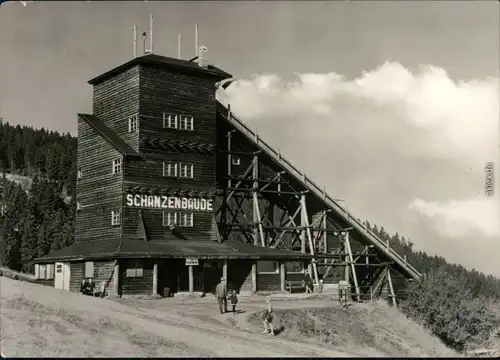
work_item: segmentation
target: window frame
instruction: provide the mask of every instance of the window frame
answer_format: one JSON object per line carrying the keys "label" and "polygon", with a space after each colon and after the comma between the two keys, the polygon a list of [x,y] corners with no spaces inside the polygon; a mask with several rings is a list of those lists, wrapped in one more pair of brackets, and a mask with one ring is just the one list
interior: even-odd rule
{"label": "window frame", "polygon": [[51,264],[52,263],[48,263],[46,264],[38,264],[38,272],[37,277],[36,275],[37,280],[51,280],[55,279],[55,263]]}
{"label": "window frame", "polygon": [[[177,162],[171,161],[164,161],[162,162],[163,166],[163,177],[178,177],[179,169],[179,165]],[[166,166],[168,165],[173,165],[174,170],[174,174],[173,175],[169,174],[168,175],[166,171],[167,167],[169,169],[171,168]]]}
{"label": "window frame", "polygon": [[122,158],[117,158],[119,159],[112,160],[112,170],[113,174],[121,174],[123,169],[123,163]]}
{"label": "window frame", "polygon": [[[194,118],[193,116],[181,115],[180,118],[179,130],[190,131],[194,131]],[[189,124],[190,126],[187,125]]]}
{"label": "window frame", "polygon": [[[286,261],[285,264],[285,272],[288,274],[304,274],[307,267],[305,265],[303,261]],[[300,271],[289,271],[287,268],[287,264],[289,263],[300,263],[302,268],[302,270]]]}
{"label": "window frame", "polygon": [[[163,128],[166,129],[178,129],[179,122],[178,115],[167,115],[164,111],[163,113]],[[173,126],[171,125],[172,123],[173,125]]]}
{"label": "window frame", "polygon": [[119,210],[112,210],[111,213],[111,225],[114,226],[120,226],[121,224],[121,211]]}
{"label": "window frame", "polygon": [[137,132],[138,130],[139,120],[137,115],[135,115],[128,118],[128,132],[130,133]]}
{"label": "window frame", "polygon": [[[47,264],[40,264],[39,266],[38,275],[38,279],[40,279],[45,280],[47,275]],[[42,275],[43,273],[43,277]]]}
{"label": "window frame", "polygon": [[[194,164],[190,163],[180,163],[179,166],[179,178],[190,179],[194,179]],[[186,169],[190,169],[190,171],[186,171],[186,176],[183,176],[183,169],[186,165]],[[189,173],[191,174],[188,174]],[[189,175],[191,176],[188,176]]]}
{"label": "window frame", "polygon": [[125,277],[128,278],[143,278],[144,276],[144,263],[143,259],[129,259],[126,261],[125,272]]}
{"label": "window frame", "polygon": [[[193,228],[194,226],[194,213],[192,212],[188,212],[182,211],[184,212],[179,212],[179,216],[178,214],[177,217],[179,221],[179,227],[186,228]],[[184,221],[184,219],[189,219],[189,221]],[[187,216],[188,216],[188,218],[184,217]]]}
{"label": "window frame", "polygon": [[[95,263],[92,261],[86,261],[84,264],[84,278],[94,278],[95,270]],[[88,274],[88,272],[89,274],[91,269],[91,275]],[[90,266],[91,264],[91,268],[90,270]],[[89,269],[88,267],[89,265]]]}
{"label": "window frame", "polygon": [[[257,263],[257,274],[279,274],[280,272],[280,266],[279,261],[267,260],[258,260]],[[272,262],[275,268],[276,269],[272,272],[268,271],[260,271],[259,268],[259,262]]]}
{"label": "window frame", "polygon": [[[168,210],[162,212],[162,226],[167,227],[172,226],[178,224],[178,213],[175,211],[168,211]],[[170,220],[170,216],[168,216],[172,214],[174,215],[174,219],[172,223]],[[166,223],[165,221],[166,217],[168,221]]]}

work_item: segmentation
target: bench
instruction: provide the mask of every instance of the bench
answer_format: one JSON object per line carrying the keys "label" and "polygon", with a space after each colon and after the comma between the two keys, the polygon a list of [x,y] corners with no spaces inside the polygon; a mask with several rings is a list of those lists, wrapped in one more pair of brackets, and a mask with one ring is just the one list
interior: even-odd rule
{"label": "bench", "polygon": [[306,285],[304,280],[296,280],[294,281],[287,281],[285,282],[286,290],[291,293],[293,289],[301,289],[301,290],[305,289]]}

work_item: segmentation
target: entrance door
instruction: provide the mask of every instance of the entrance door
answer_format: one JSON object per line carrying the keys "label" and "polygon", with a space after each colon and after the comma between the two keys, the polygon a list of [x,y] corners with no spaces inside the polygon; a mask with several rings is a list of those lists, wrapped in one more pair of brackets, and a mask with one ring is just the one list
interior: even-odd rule
{"label": "entrance door", "polygon": [[68,263],[64,263],[63,268],[63,289],[69,291],[70,289],[70,263],[66,262]]}
{"label": "entrance door", "polygon": [[54,287],[57,289],[68,290],[69,292],[70,288],[70,263],[55,262],[55,266]]}
{"label": "entrance door", "polygon": [[215,293],[215,289],[221,278],[223,274],[221,262],[216,260],[204,260],[203,263],[204,287],[204,292],[209,293]]}
{"label": "entrance door", "polygon": [[54,287],[57,289],[63,289],[64,287],[64,264],[60,262],[56,262],[55,265],[55,274]]}
{"label": "entrance door", "polygon": [[204,285],[203,270],[200,265],[196,265],[198,266],[193,266],[193,275],[194,287],[193,291],[196,292],[204,292]]}

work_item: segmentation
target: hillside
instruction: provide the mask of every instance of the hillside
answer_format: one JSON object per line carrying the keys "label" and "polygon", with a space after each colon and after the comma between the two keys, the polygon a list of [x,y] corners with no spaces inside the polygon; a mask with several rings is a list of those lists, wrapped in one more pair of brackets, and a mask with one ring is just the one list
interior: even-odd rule
{"label": "hillside", "polygon": [[[263,298],[240,298],[239,314],[219,314],[214,298],[174,298],[155,301],[145,300],[125,300],[113,301],[97,298],[92,298],[37,285],[2,278],[0,289],[2,331],[0,337],[3,352],[8,356],[84,356],[91,357],[142,356],[198,356],[202,357],[225,356],[325,356],[330,357],[375,356],[453,356],[454,352],[448,349],[426,331],[406,318],[396,310],[382,303],[375,308],[365,305],[357,305],[346,311],[329,299],[273,301],[277,314],[275,326],[285,325],[283,331],[275,337],[263,335],[260,321],[254,322],[264,305]],[[320,331],[326,327],[338,329],[339,337],[335,336],[335,341],[325,341],[314,332],[300,334],[302,327]],[[301,325],[288,328],[292,323]]]}
{"label": "hillside", "polygon": [[[49,252],[72,244],[74,240],[74,228],[76,208],[76,138],[50,131],[28,127],[12,126],[0,119],[0,173],[4,173],[0,181],[0,265],[18,271],[33,272],[32,260]],[[401,305],[406,314],[427,327],[450,346],[462,350],[470,344],[475,346],[482,343],[495,326],[500,326],[500,316],[495,315],[494,310],[478,304],[500,302],[500,280],[473,270],[467,270],[462,266],[448,263],[444,258],[413,250],[412,242],[399,234],[389,235],[382,226],[373,225],[366,221],[367,227],[389,242],[391,247],[401,254],[407,256],[409,262],[427,276],[422,281],[413,284],[410,289],[410,295]],[[480,324],[464,328],[462,323],[472,319]],[[421,302],[422,294],[426,294],[426,302]],[[435,322],[436,316],[441,317],[441,321]],[[451,300],[462,299],[459,303]],[[452,292],[455,297],[447,297]],[[439,306],[431,307],[435,302]],[[447,289],[448,293],[440,290]]]}

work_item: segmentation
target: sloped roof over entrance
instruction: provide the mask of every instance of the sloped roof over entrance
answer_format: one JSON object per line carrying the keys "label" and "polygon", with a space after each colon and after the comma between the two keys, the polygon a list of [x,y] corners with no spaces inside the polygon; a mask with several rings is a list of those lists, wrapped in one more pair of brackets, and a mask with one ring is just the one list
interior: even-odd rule
{"label": "sloped roof over entrance", "polygon": [[77,242],[70,246],[51,253],[34,261],[38,263],[46,263],[58,261],[77,261],[106,259],[135,258],[179,258],[194,257],[202,259],[264,259],[303,260],[312,259],[312,255],[291,251],[286,251],[230,241],[221,243],[213,241],[200,241],[178,240],[160,242],[156,241],[147,242],[140,240],[130,241],[108,241],[88,243],[84,242]]}

